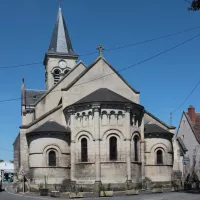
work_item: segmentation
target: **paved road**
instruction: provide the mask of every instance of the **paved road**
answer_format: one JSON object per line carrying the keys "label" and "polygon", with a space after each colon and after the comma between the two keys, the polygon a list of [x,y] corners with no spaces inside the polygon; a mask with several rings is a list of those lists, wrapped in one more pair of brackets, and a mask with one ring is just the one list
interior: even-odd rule
{"label": "paved road", "polygon": [[[105,199],[116,200],[199,200],[200,198],[200,194],[196,194],[180,193],[165,193],[163,194],[157,194],[143,195],[123,197],[117,197],[107,198]],[[41,197],[30,197],[14,195],[10,194],[5,191],[1,192],[0,193],[0,200],[22,200],[26,199],[31,200],[35,200],[39,199],[41,200],[45,200],[49,199],[52,200],[52,198],[48,197],[47,198]],[[102,200],[106,198],[104,198],[95,198],[98,200]],[[63,200],[65,200],[61,198],[59,198],[57,199]],[[87,200],[85,197],[84,200]]]}

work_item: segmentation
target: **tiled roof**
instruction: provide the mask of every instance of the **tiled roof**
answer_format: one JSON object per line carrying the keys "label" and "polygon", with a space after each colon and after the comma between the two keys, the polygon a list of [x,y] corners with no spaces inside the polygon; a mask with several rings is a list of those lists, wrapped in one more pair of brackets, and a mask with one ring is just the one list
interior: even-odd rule
{"label": "tiled roof", "polygon": [[172,133],[166,130],[155,124],[154,124],[148,123],[150,124],[146,124],[145,127],[145,133],[168,133],[172,134]]}
{"label": "tiled roof", "polygon": [[[159,122],[163,125],[169,129],[173,129],[177,128],[174,126],[170,126],[165,123],[151,113],[149,111],[145,110],[144,112],[148,115],[155,119],[155,120]],[[146,120],[146,118],[143,119]]]}
{"label": "tiled roof", "polygon": [[118,94],[106,88],[101,88],[97,90],[86,96],[75,103],[73,104],[80,104],[94,102],[118,102],[129,103],[133,103],[133,102]]}
{"label": "tiled roof", "polygon": [[58,123],[52,120],[53,121],[49,120],[51,121],[48,121],[43,124],[37,128],[29,132],[30,133],[34,133],[49,132],[64,132],[62,133],[70,132],[69,128],[66,128]]}
{"label": "tiled roof", "polygon": [[60,7],[59,9],[57,19],[53,33],[51,41],[48,52],[51,53],[64,53],[70,55],[76,55],[73,51],[73,49],[69,35],[64,18],[62,14],[62,11]]}
{"label": "tiled roof", "polygon": [[36,90],[32,90],[26,89],[25,92],[25,98],[24,102],[25,100],[25,105],[28,106],[33,106],[35,103],[36,102],[46,93],[46,91]]}
{"label": "tiled roof", "polygon": [[191,120],[187,112],[184,112],[185,115],[195,136],[197,141],[200,143],[200,113],[195,113],[195,121],[191,121]]}

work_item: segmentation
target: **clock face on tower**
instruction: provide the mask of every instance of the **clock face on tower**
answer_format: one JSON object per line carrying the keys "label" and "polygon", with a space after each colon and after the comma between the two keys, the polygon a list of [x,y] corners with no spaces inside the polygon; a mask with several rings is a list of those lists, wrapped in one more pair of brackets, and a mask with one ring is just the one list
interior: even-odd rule
{"label": "clock face on tower", "polygon": [[63,60],[62,59],[59,63],[59,67],[62,68],[66,68],[66,66],[67,66],[65,61]]}

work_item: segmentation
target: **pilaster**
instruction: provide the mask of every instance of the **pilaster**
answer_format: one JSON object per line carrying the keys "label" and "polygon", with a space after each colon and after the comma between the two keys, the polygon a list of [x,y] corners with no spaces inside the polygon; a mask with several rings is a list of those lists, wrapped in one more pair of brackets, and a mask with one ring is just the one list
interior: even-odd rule
{"label": "pilaster", "polygon": [[126,130],[125,134],[126,140],[125,138],[126,153],[126,157],[127,173],[127,178],[130,183],[132,179],[131,174],[131,134],[130,119],[130,115],[131,107],[126,107],[125,120],[125,124],[126,122],[125,127]]}
{"label": "pilaster", "polygon": [[76,110],[72,109],[69,111],[70,115],[70,120],[71,136],[71,181],[75,181],[75,175],[76,171],[75,166],[75,161],[76,157],[75,150],[75,141],[74,126],[75,115],[75,111]]}
{"label": "pilaster", "polygon": [[141,157],[142,167],[141,171],[142,175],[142,180],[146,179],[145,178],[145,147],[144,132],[144,116],[143,116],[141,124],[141,132],[140,130],[141,136]]}
{"label": "pilaster", "polygon": [[101,181],[101,174],[100,157],[100,105],[98,104],[96,104],[92,106],[94,115],[94,129],[95,145],[95,162],[96,174],[95,181],[96,183],[100,183]]}

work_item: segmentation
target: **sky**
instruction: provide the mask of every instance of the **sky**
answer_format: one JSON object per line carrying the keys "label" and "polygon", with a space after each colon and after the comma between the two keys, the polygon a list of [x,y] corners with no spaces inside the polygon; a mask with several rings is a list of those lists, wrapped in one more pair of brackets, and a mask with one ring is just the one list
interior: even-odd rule
{"label": "sky", "polygon": [[[0,118],[1,122],[0,135],[0,159],[9,160],[13,159],[13,143],[19,131],[19,127],[21,124],[21,115],[20,100],[1,102],[3,100],[16,98],[20,98],[21,94],[20,89],[23,75],[25,79],[26,88],[35,89],[45,89],[44,72],[44,66],[41,64],[9,68],[5,69],[4,67],[23,65],[29,63],[42,62],[49,45],[58,10],[58,0],[12,0],[6,1],[1,0],[0,5],[0,88],[1,93],[0,98]],[[199,22],[200,12],[194,12],[186,10],[189,5],[185,0],[170,0],[164,1],[156,0],[152,1],[130,0],[63,0],[62,5],[63,14],[65,18],[71,39],[74,51],[80,55],[95,52],[98,45],[101,44],[107,49],[130,44],[163,36],[195,27],[200,26]],[[170,112],[177,108],[192,90],[200,79],[200,62],[199,57],[200,45],[200,36],[198,38],[162,55],[142,64],[121,72],[120,73],[130,84],[135,89],[140,91],[140,102],[145,108],[166,123],[170,124]],[[105,51],[103,55],[110,64],[117,70],[127,67],[153,56],[191,38],[200,33],[200,28],[192,31],[152,42],[111,51]],[[192,95],[177,112],[173,114],[173,125],[178,126],[183,110],[187,110],[189,105],[193,105],[197,111],[200,111],[200,85]],[[99,54],[85,56],[81,56],[78,58],[88,65],[94,61]]]}

